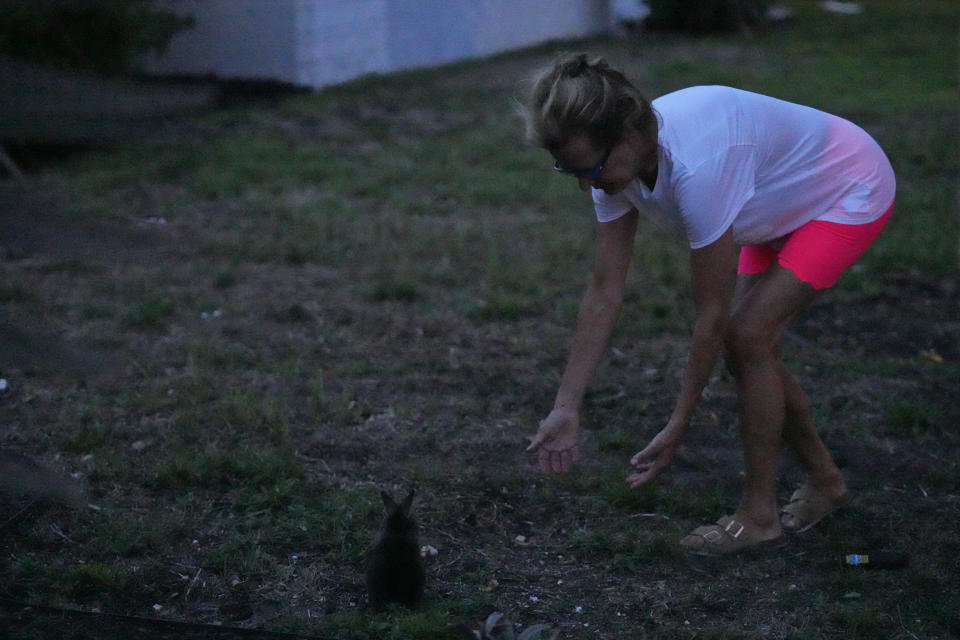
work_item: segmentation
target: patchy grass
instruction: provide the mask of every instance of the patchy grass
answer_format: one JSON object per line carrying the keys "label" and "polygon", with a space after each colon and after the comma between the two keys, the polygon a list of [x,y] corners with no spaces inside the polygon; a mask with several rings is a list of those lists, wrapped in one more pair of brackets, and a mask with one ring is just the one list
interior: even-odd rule
{"label": "patchy grass", "polygon": [[[79,477],[94,508],[35,510],[3,527],[0,596],[21,602],[337,638],[447,638],[454,623],[477,625],[494,609],[523,625],[556,622],[567,638],[721,638],[944,637],[957,632],[960,602],[950,589],[960,548],[956,379],[960,379],[957,262],[956,14],[953,2],[877,0],[860,16],[829,16],[814,2],[799,3],[792,25],[751,37],[687,38],[654,33],[631,39],[562,43],[436,70],[381,77],[176,121],[120,146],[80,154],[1,190],[54,240],[42,246],[10,248],[0,266],[2,320],[60,348],[2,364],[3,448],[20,450]],[[783,353],[811,395],[814,411],[857,496],[853,509],[774,549],[723,561],[681,555],[675,542],[688,531],[733,509],[740,487],[735,395],[730,377],[719,369],[674,466],[658,486],[634,492],[623,483],[629,458],[667,419],[683,363],[691,314],[685,249],[642,225],[623,318],[586,403],[584,460],[574,475],[546,480],[521,450],[551,403],[591,260],[593,219],[588,199],[570,181],[554,176],[547,155],[524,144],[514,105],[527,74],[561,50],[588,48],[627,68],[654,96],[690,84],[724,82],[830,110],[864,125],[888,152],[898,174],[898,209],[887,231],[854,270],[792,325]],[[378,488],[417,485],[421,540],[439,551],[428,563],[429,594],[422,610],[373,615],[364,608],[363,563],[381,522]],[[882,549],[912,554],[905,570],[864,572],[839,567],[840,554]],[[54,621],[0,612],[27,636]],[[800,474],[785,458],[782,497],[788,496]],[[22,505],[0,501],[2,523]],[[136,233],[136,244],[116,240],[116,228]],[[53,211],[71,224],[42,225]],[[83,360],[81,349],[113,358]]]}

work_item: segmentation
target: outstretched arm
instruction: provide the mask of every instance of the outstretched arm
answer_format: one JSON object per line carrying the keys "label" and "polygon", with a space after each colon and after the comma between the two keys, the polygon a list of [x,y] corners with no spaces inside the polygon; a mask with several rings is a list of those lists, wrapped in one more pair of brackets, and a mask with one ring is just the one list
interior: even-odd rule
{"label": "outstretched arm", "polygon": [[612,334],[621,310],[627,274],[633,251],[634,238],[637,226],[637,211],[633,210],[620,218],[597,226],[595,263],[592,277],[581,302],[570,354],[551,413],[542,422],[527,451],[537,451],[540,465],[545,474],[567,472],[579,456],[579,412],[587,388],[594,375]]}
{"label": "outstretched arm", "polygon": [[652,481],[672,462],[677,447],[688,429],[692,413],[720,356],[729,318],[733,287],[736,276],[736,247],[733,240],[732,229],[728,229],[719,239],[706,247],[691,251],[691,275],[696,308],[696,316],[688,360],[675,408],[665,428],[655,436],[648,446],[630,459],[637,471],[628,476],[628,483],[635,488]]}

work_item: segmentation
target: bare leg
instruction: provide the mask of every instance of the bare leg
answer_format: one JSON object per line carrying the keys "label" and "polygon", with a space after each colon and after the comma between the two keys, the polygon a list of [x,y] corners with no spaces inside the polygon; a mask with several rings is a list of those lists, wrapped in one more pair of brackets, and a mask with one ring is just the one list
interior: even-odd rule
{"label": "bare leg", "polygon": [[[779,519],[776,498],[778,459],[782,443],[786,440],[796,452],[820,500],[826,497],[828,509],[837,507],[831,500],[845,495],[846,489],[842,476],[817,433],[810,414],[806,396],[794,377],[780,361],[779,350],[782,330],[794,315],[814,299],[818,293],[809,285],[802,282],[790,271],[774,263],[763,274],[741,275],[738,279],[731,320],[726,342],[726,361],[737,382],[740,405],[740,429],[746,469],[743,493],[732,524],[722,518],[718,523],[727,536],[750,541],[747,546],[779,537],[784,527],[800,531],[798,525],[809,524],[788,513]],[[719,536],[714,525],[698,528],[680,544],[692,550],[705,548],[710,536]]]}
{"label": "bare leg", "polygon": [[[809,481],[828,497],[837,497],[845,493],[846,489],[843,479],[830,454],[820,438],[810,414],[807,396],[793,374],[779,361],[779,371],[784,391],[785,409],[783,439],[794,451],[801,465],[809,475]],[[760,274],[739,276],[735,293],[734,310],[739,309],[747,294],[760,279]],[[775,353],[779,359],[779,347]]]}
{"label": "bare leg", "polygon": [[739,507],[734,517],[739,521],[751,523],[760,531],[778,535],[780,530],[776,504],[777,463],[785,412],[785,397],[776,362],[771,359],[743,363],[737,379],[740,402],[740,432],[746,469],[744,489]]}
{"label": "bare leg", "polygon": [[828,497],[838,497],[847,491],[842,475],[833,460],[831,455],[820,438],[810,415],[808,402],[805,394],[793,375],[781,363],[780,372],[786,399],[786,411],[783,435],[784,440],[791,446],[809,477],[809,481]]}
{"label": "bare leg", "polygon": [[[779,339],[774,351],[776,358],[784,396],[784,415],[782,433],[783,440],[793,449],[801,465],[808,474],[808,482],[822,494],[831,500],[838,500],[846,495],[847,489],[844,479],[818,434],[809,410],[809,405],[806,395],[794,376],[779,360]],[[762,275],[739,275],[735,296],[734,307],[735,313],[743,309],[742,305],[748,298],[748,293],[762,279]],[[785,513],[781,518],[782,524],[792,529],[801,524],[797,518],[790,514]]]}
{"label": "bare leg", "polygon": [[833,511],[849,502],[845,480],[819,436],[811,419],[805,395],[796,380],[785,368],[780,367],[787,399],[787,407],[783,438],[791,446],[808,475],[806,483],[792,495],[791,500],[784,508],[780,517],[782,527],[795,532],[804,531]]}
{"label": "bare leg", "polygon": [[[776,502],[777,462],[783,436],[801,448],[801,459],[814,469],[827,468],[832,462],[815,433],[802,390],[779,360],[778,347],[781,331],[790,318],[813,299],[816,293],[810,286],[800,281],[789,271],[775,264],[762,274],[745,279],[738,290],[727,346],[727,360],[736,378],[740,402],[740,418],[746,475],[742,498],[734,517],[749,529],[754,537],[761,540],[778,536],[781,531]],[[823,462],[822,454],[826,454],[829,465]]]}

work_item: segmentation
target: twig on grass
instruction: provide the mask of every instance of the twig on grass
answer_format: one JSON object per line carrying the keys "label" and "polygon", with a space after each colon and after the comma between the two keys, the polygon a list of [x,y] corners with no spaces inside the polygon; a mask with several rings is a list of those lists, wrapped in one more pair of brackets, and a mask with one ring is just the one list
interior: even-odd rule
{"label": "twig on grass", "polygon": [[50,523],[50,530],[65,541],[72,544],[77,544],[71,538],[64,533],[62,531],[56,524]]}
{"label": "twig on grass", "polygon": [[197,572],[191,581],[183,596],[183,599],[186,600],[190,594],[191,591],[197,582],[202,572],[202,569],[198,569]]}
{"label": "twig on grass", "polygon": [[4,529],[10,525],[18,519],[36,504],[39,502],[40,498],[35,498],[29,502],[12,516],[2,523],[0,523],[0,530]]}
{"label": "twig on grass", "polygon": [[451,561],[440,564],[435,565],[437,570],[443,570],[448,568],[454,565],[461,560],[464,554],[462,551],[457,554],[455,558]]}
{"label": "twig on grass", "polygon": [[898,621],[902,630],[907,634],[915,639],[919,640],[918,636],[912,632],[907,629],[904,623],[901,608],[899,604],[897,604],[897,615]]}

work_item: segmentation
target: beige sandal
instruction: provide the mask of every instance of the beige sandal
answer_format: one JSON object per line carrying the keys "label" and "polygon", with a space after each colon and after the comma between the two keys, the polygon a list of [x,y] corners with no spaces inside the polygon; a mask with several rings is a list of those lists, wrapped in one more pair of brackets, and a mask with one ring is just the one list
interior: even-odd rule
{"label": "beige sandal", "polygon": [[846,506],[851,502],[850,494],[846,493],[837,498],[830,498],[822,493],[811,484],[806,483],[793,493],[789,501],[781,511],[781,525],[784,530],[794,533],[800,533],[806,531],[837,510]]}
{"label": "beige sandal", "polygon": [[767,540],[758,540],[748,535],[744,535],[745,529],[743,524],[728,515],[719,519],[716,524],[700,526],[680,541],[680,545],[686,550],[698,555],[730,555],[749,548],[755,548],[778,541],[779,537]]}

